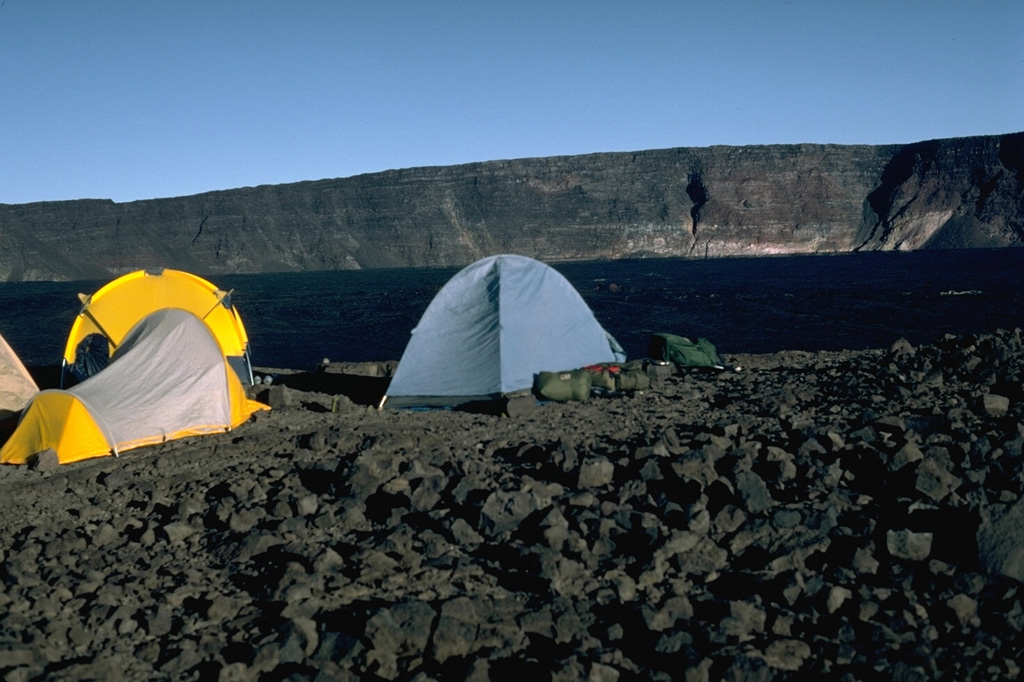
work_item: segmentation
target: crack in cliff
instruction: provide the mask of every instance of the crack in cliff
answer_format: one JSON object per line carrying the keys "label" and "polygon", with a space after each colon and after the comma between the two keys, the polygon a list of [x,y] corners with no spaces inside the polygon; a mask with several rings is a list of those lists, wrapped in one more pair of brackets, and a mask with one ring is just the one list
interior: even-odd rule
{"label": "crack in cliff", "polygon": [[[975,202],[975,213],[980,215],[984,210],[986,201],[996,190],[1006,170],[1000,169],[987,181],[978,181],[978,196]],[[962,199],[965,203],[967,199],[966,192]]]}
{"label": "crack in cliff", "polygon": [[701,211],[709,200],[708,192],[700,172],[695,172],[688,175],[688,184],[685,191],[692,202],[690,213],[691,217],[691,233],[696,239]]}
{"label": "crack in cliff", "polygon": [[190,242],[190,246],[194,244],[201,234],[203,230],[204,225],[207,220],[209,216],[204,216],[199,225],[198,230],[196,234]]}
{"label": "crack in cliff", "polygon": [[690,211],[691,220],[690,231],[694,241],[690,249],[691,254],[696,246],[700,216],[702,210],[709,200],[709,194],[706,186],[704,183],[702,173],[696,171],[689,174],[686,192],[692,203]]}

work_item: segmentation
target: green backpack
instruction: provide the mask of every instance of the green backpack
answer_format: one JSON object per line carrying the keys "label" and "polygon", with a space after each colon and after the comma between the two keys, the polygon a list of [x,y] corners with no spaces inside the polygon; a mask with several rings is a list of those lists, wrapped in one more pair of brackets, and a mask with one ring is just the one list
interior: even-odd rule
{"label": "green backpack", "polygon": [[647,356],[656,361],[673,363],[680,366],[724,368],[725,363],[717,353],[715,346],[707,339],[699,338],[695,341],[684,337],[665,333],[651,334]]}

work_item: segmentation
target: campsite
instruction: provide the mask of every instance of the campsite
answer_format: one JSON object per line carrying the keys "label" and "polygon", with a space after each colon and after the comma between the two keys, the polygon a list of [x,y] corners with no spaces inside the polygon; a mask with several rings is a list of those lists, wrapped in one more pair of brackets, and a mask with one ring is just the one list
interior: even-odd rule
{"label": "campsite", "polygon": [[[110,456],[59,465],[52,457],[0,468],[0,486],[9,505],[1,521],[0,671],[10,679],[384,679],[735,680],[1018,679],[1024,650],[1024,530],[1023,338],[1017,328],[910,341],[895,338],[880,349],[723,353],[725,362],[743,371],[650,364],[646,388],[596,391],[585,400],[540,402],[504,415],[475,409],[398,409],[375,403],[401,361],[331,362],[292,368],[255,366],[247,398],[270,407],[219,433],[189,434]],[[239,378],[221,347],[219,376]],[[85,394],[120,361],[79,383]],[[258,337],[244,304],[238,306],[250,335]]]}

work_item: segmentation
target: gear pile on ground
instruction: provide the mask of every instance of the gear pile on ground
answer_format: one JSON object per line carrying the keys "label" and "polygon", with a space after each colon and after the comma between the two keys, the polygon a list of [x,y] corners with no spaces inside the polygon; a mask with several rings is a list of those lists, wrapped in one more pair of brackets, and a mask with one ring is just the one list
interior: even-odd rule
{"label": "gear pile on ground", "polygon": [[910,680],[1019,679],[1024,652],[1024,345],[1018,329],[974,337],[947,337],[917,349],[900,340],[887,351],[730,356],[745,372],[688,371],[663,379],[645,391],[542,406],[513,418],[458,412],[379,411],[334,396],[273,386],[275,410],[228,434],[180,441],[72,466],[0,469],[5,512],[0,520],[0,671],[7,679],[344,680],[797,680]]}

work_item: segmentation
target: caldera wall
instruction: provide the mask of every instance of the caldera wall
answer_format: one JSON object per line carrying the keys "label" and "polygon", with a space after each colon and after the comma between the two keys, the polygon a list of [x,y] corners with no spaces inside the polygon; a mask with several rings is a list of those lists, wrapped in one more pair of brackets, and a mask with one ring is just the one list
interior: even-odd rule
{"label": "caldera wall", "polygon": [[144,267],[171,267],[204,274],[431,266],[460,266],[490,254],[512,252],[550,261],[659,257],[711,257],[848,252],[858,250],[1018,246],[1024,239],[1024,132],[1006,135],[949,139],[902,145],[782,145],[686,148],[483,162],[456,166],[411,168],[344,178],[216,191],[192,196],[118,203],[103,199],[0,205],[0,281],[101,279]]}

